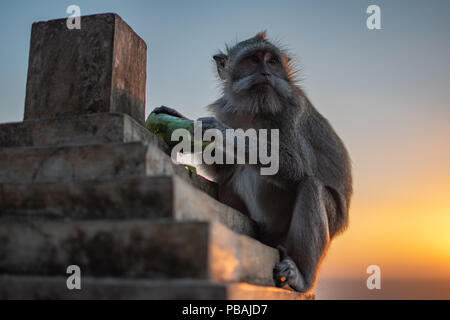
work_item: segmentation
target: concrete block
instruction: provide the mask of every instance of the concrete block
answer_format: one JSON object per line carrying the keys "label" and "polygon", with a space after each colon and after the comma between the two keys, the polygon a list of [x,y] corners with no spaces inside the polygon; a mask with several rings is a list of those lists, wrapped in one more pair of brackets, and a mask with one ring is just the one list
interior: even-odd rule
{"label": "concrete block", "polygon": [[4,148],[9,147],[22,147],[68,145],[81,145],[134,142],[140,141],[158,146],[168,154],[168,146],[160,139],[146,129],[135,120],[126,114],[116,113],[99,113],[94,114],[43,119],[34,119],[21,122],[0,124],[0,147]]}
{"label": "concrete block", "polygon": [[162,151],[157,145],[138,142],[130,142],[132,143],[73,146],[41,147],[28,147],[6,148],[0,149],[0,183],[17,183],[21,184],[35,182],[68,182],[80,180],[105,179],[129,177],[143,177],[150,175],[171,175],[176,174],[213,197],[217,197],[217,188],[215,184],[189,172],[184,166],[174,165],[169,156]]}
{"label": "concrete block", "polygon": [[103,112],[118,112],[128,114],[143,125],[145,118],[146,66],[146,44],[117,14],[100,14],[81,17],[81,30],[67,28],[67,19],[61,19],[35,23],[32,26],[26,94],[24,120]]}
{"label": "concrete block", "polygon": [[78,265],[85,276],[102,277],[147,278],[189,278],[206,279],[224,282],[238,282],[243,281],[255,284],[273,285],[272,271],[279,258],[277,251],[249,237],[235,233],[218,222],[175,222],[135,220],[131,221],[95,221],[57,222],[39,221],[23,223],[0,224],[0,274],[43,275],[63,275],[69,265]]}
{"label": "concrete block", "polygon": [[183,179],[175,176],[156,176],[136,178],[121,178],[106,180],[79,181],[66,183],[1,184],[0,185],[0,213],[1,223],[12,221],[35,221],[39,219],[60,220],[94,220],[105,219],[112,220],[135,219],[171,219],[177,221],[219,221],[234,231],[254,237],[257,233],[255,223],[243,214],[219,202],[210,196],[194,187]]}

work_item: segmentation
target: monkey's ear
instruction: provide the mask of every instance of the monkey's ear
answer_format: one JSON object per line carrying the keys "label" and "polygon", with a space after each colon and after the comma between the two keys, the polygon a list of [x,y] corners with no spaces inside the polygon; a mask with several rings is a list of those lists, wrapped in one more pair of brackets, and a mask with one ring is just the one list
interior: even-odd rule
{"label": "monkey's ear", "polygon": [[225,70],[226,62],[228,58],[226,54],[221,53],[213,56],[214,61],[215,60],[219,76],[223,81],[225,78]]}

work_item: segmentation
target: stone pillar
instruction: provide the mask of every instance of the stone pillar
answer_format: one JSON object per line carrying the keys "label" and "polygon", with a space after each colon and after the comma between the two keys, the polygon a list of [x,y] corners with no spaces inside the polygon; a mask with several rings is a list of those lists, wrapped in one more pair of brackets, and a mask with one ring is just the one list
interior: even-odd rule
{"label": "stone pillar", "polygon": [[67,29],[67,19],[61,19],[35,23],[32,25],[25,107],[24,120],[106,112],[119,112],[128,114],[141,123],[145,121],[146,71],[146,44],[117,14],[100,14],[81,17],[81,29]]}

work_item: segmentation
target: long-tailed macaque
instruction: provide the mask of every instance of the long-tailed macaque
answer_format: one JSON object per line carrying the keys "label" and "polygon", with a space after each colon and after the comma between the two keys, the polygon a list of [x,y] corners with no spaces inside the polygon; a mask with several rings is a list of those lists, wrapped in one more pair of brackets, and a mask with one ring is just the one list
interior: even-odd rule
{"label": "long-tailed macaque", "polygon": [[[315,284],[318,267],[332,238],[347,227],[349,205],[352,192],[351,166],[348,153],[329,123],[313,106],[295,80],[291,60],[285,50],[281,49],[268,40],[265,33],[259,33],[255,37],[241,42],[214,56],[219,77],[223,85],[223,96],[208,107],[215,117],[201,118],[203,130],[214,128],[223,131],[227,128],[279,129],[279,172],[272,176],[261,176],[258,165],[238,164],[211,165],[208,170],[213,171],[219,187],[219,200],[237,209],[251,217],[259,226],[259,240],[280,250],[280,261],[273,270],[274,279],[277,286],[288,285],[298,292],[308,292]],[[154,110],[181,116],[176,110],[165,107]]]}

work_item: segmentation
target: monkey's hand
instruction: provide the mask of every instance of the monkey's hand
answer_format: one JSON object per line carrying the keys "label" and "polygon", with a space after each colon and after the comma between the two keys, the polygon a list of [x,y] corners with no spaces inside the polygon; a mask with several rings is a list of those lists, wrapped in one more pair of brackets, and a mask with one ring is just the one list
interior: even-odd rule
{"label": "monkey's hand", "polygon": [[152,113],[158,114],[162,113],[177,117],[184,119],[188,119],[187,118],[174,109],[169,107],[163,106],[159,107],[158,107],[153,110]]}
{"label": "monkey's hand", "polygon": [[229,129],[229,127],[228,127],[213,117],[201,117],[203,118],[199,118],[196,120],[202,123],[202,133],[205,133],[206,130],[211,129],[217,129],[221,131],[224,135],[226,129]]}
{"label": "monkey's hand", "polygon": [[277,287],[282,287],[287,284],[293,289],[300,292],[304,291],[305,284],[303,278],[294,261],[288,256],[285,248],[281,246],[278,246],[280,257],[280,262],[274,267],[273,271],[273,275],[275,283]]}

